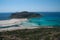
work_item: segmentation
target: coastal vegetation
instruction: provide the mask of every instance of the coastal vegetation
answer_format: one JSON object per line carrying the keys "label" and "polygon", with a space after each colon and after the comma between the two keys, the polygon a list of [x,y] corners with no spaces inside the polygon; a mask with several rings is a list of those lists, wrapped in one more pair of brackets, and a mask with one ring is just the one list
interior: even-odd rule
{"label": "coastal vegetation", "polygon": [[10,31],[6,31],[0,32],[0,40],[60,40],[60,28],[37,28],[33,29],[23,29]]}

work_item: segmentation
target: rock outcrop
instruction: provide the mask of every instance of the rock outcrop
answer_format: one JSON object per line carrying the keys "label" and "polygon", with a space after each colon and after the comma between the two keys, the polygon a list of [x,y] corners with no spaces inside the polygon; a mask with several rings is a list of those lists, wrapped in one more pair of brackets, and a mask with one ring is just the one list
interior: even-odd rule
{"label": "rock outcrop", "polygon": [[12,14],[11,17],[12,18],[34,18],[42,16],[41,15],[37,13],[33,12],[30,12],[24,11],[22,12],[17,12]]}

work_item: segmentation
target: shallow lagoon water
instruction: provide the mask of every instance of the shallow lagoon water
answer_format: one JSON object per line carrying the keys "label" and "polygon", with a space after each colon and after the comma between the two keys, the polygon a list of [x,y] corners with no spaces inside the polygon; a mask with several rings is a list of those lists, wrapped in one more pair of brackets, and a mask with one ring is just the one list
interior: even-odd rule
{"label": "shallow lagoon water", "polygon": [[39,19],[35,18],[30,19],[30,22],[32,22],[36,23],[41,26],[49,26],[60,25],[60,19],[58,18],[52,18],[54,17],[50,18],[45,17],[47,18],[42,17],[44,18],[37,18]]}

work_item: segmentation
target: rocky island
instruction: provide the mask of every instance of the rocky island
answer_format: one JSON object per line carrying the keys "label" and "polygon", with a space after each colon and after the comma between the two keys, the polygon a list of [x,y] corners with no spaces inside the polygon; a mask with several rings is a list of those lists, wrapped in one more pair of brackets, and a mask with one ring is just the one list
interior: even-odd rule
{"label": "rocky island", "polygon": [[22,12],[17,12],[12,14],[11,17],[12,18],[32,18],[41,17],[41,15],[37,13],[33,12],[30,12],[24,11]]}

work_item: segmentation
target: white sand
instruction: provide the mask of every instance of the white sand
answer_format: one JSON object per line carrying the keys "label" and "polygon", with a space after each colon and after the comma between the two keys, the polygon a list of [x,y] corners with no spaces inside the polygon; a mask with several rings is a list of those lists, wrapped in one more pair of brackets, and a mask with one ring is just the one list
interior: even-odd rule
{"label": "white sand", "polygon": [[[28,19],[10,19],[12,20],[8,20],[0,21],[0,26],[9,26],[17,24],[21,24],[19,23],[26,21]],[[22,25],[18,26],[20,27],[14,27],[4,28],[0,28],[0,32],[3,31],[9,31],[21,29],[28,29],[39,28],[37,27],[25,27]]]}
{"label": "white sand", "polygon": [[19,24],[22,22],[26,21],[28,19],[13,19],[9,20],[4,20],[0,21],[0,26],[8,26],[12,25]]}

